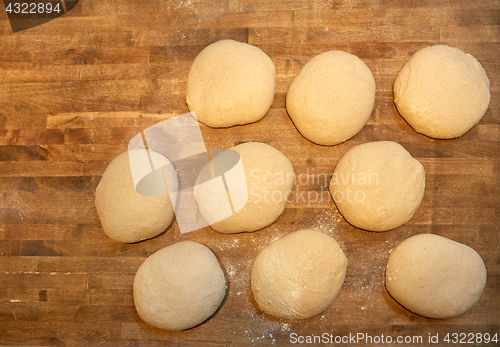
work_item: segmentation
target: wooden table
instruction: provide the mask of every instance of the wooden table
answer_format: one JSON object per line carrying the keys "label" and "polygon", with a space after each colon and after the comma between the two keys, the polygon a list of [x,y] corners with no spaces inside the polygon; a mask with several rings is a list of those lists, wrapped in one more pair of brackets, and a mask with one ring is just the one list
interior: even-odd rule
{"label": "wooden table", "polygon": [[[424,346],[437,333],[442,346],[447,333],[500,334],[499,140],[500,136],[500,2],[492,0],[477,1],[324,1],[148,0],[82,0],[70,13],[39,26],[13,34],[2,4],[0,18],[0,345],[135,346],[193,345],[287,345],[306,337],[327,335],[332,345],[368,345],[387,340],[421,335]],[[120,244],[109,239],[102,231],[94,205],[94,191],[108,163],[127,148],[128,141],[141,130],[168,118],[188,111],[185,101],[185,82],[192,60],[207,45],[225,37],[257,45],[271,57],[277,68],[276,99],[267,115],[257,123],[225,129],[201,128],[208,148],[227,148],[244,141],[262,141],[279,149],[291,159],[297,175],[303,174],[303,184],[297,184],[298,192],[319,192],[327,186],[311,179],[322,173],[330,174],[341,156],[354,145],[376,140],[396,140],[424,165],[428,176],[423,204],[408,224],[389,232],[373,233],[356,229],[345,222],[330,199],[305,202],[298,195],[275,223],[258,232],[224,236],[208,228],[181,235],[176,224],[155,239],[135,244]],[[491,105],[480,123],[459,139],[435,140],[415,133],[399,115],[393,103],[392,83],[407,59],[420,48],[440,43],[451,45],[474,55],[481,62],[491,81]],[[317,228],[338,240],[348,256],[348,274],[342,290],[331,306],[321,315],[302,321],[282,321],[262,314],[252,299],[248,277],[254,257],[270,242],[301,228]],[[405,310],[390,297],[384,285],[384,266],[390,250],[407,237],[421,233],[435,233],[472,246],[483,257],[488,273],[487,285],[479,302],[468,312],[454,319],[436,320],[420,317]],[[132,295],[132,283],[135,272],[146,257],[161,248],[181,240],[195,240],[209,246],[220,259],[229,280],[229,294],[219,312],[205,324],[184,332],[166,332],[145,325],[135,312]],[[310,143],[297,132],[285,111],[285,97],[289,85],[304,64],[316,54],[335,48],[357,54],[372,70],[377,84],[376,104],[369,122],[357,136],[341,145],[326,147]],[[357,344],[343,336],[364,336]]]}

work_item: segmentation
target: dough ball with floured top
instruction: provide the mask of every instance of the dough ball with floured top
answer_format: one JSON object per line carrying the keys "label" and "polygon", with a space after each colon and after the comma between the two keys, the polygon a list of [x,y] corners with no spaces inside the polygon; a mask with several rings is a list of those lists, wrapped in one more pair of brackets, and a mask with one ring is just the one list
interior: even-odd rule
{"label": "dough ball with floured top", "polygon": [[343,51],[336,50],[318,54],[305,64],[290,86],[286,99],[286,109],[295,126],[304,137],[313,142],[322,145],[334,145],[346,141],[358,133],[367,122],[373,110],[375,98],[375,80],[370,70],[364,62],[354,55]]}
{"label": "dough ball with floured top", "polygon": [[[294,170],[291,161],[279,150],[267,144],[259,142],[246,142],[230,148],[239,153],[243,167],[245,178],[243,184],[229,187],[229,196],[235,197],[245,195],[241,190],[246,190],[247,200],[243,207],[223,220],[218,221],[217,216],[222,209],[214,200],[216,193],[213,186],[199,184],[200,175],[194,188],[194,197],[197,203],[201,215],[211,228],[222,233],[229,233],[252,232],[263,228],[274,222],[283,212],[295,180]],[[202,171],[211,170],[208,164]],[[217,161],[217,157],[212,160]]]}
{"label": "dough ball with floured top", "polygon": [[271,106],[274,97],[276,68],[272,60],[260,49],[252,45],[232,40],[222,40],[211,44],[202,50],[193,62],[187,78],[186,100],[190,111],[195,113],[197,120],[210,127],[230,127],[255,122],[263,118]]}
{"label": "dough ball with floured top", "polygon": [[387,231],[398,227],[410,220],[420,205],[423,198],[425,187],[425,172],[421,163],[415,159],[400,144],[389,141],[378,141],[361,144],[350,149],[340,160],[334,170],[330,184],[331,195],[339,211],[348,222],[358,228],[373,231]]}
{"label": "dough ball with floured top", "polygon": [[394,83],[394,101],[400,114],[415,131],[430,137],[444,139],[449,139],[461,136],[479,122],[487,110],[490,100],[490,82],[481,64],[471,55],[467,54],[456,48],[444,45],[436,45],[422,49],[414,54],[400,71]]}
{"label": "dough ball with floured top", "polygon": [[255,260],[251,272],[251,287],[254,298],[260,308],[267,314],[284,319],[305,319],[316,315],[322,312],[331,304],[343,285],[347,267],[347,258],[339,245],[332,237],[315,230],[301,230],[292,233],[272,243],[260,252]]}
{"label": "dough ball with floured top", "polygon": [[172,330],[185,330],[196,326],[202,323],[215,313],[223,301],[226,290],[225,276],[216,257],[208,247],[193,241],[183,241],[161,249],[147,258],[140,267],[135,276],[133,284],[133,292],[135,307],[140,317],[148,324],[161,329]]}
{"label": "dough ball with floured top", "polygon": [[[132,174],[132,168],[138,172],[144,171],[142,156],[144,150],[135,149],[123,153],[112,160],[106,169],[96,190],[95,199],[95,204],[104,232],[113,240],[124,243],[132,243],[152,238],[157,236],[168,228],[174,217],[174,209],[169,195],[161,179],[160,186],[156,187],[153,180],[153,184],[143,186],[143,188],[151,190],[158,190],[165,196],[150,196],[137,193]],[[157,152],[149,151],[153,160],[161,165],[168,165],[169,170],[164,172],[169,175],[168,179],[172,186],[177,186],[177,177],[168,159]]]}
{"label": "dough ball with floured top", "polygon": [[463,314],[474,306],[478,301],[484,289],[487,275],[485,266],[481,257],[475,250],[468,246],[438,235],[430,234],[420,234],[408,238],[395,247],[388,258],[386,270],[386,287],[392,297],[405,308],[421,316],[441,319],[454,317]]}

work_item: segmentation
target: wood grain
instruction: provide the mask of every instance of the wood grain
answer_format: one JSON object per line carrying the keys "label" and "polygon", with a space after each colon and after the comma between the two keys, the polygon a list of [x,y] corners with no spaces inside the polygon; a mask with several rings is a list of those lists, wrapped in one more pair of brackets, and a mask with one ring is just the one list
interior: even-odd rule
{"label": "wood grain", "polygon": [[[500,4],[495,0],[381,1],[334,1],[256,0],[188,1],[82,0],[71,12],[48,23],[13,34],[2,3],[0,17],[0,345],[135,346],[196,345],[212,346],[289,345],[291,334],[340,336],[362,333],[374,336],[423,336],[423,345],[429,345],[427,336],[439,334],[441,341],[447,333],[500,333],[500,162]],[[270,226],[253,234],[222,235],[207,228],[181,235],[176,223],[155,239],[131,245],[115,243],[103,233],[94,206],[94,191],[108,163],[127,148],[128,141],[142,130],[164,120],[188,111],[185,101],[186,78],[192,61],[206,45],[226,37],[258,46],[271,57],[277,68],[276,94],[270,112],[257,123],[225,129],[201,128],[207,148],[227,148],[245,141],[263,141],[279,149],[291,159],[296,173],[302,178],[282,216]],[[393,103],[392,85],[399,70],[413,53],[424,47],[440,43],[457,47],[477,57],[491,80],[491,103],[481,122],[463,136],[453,140],[434,140],[414,132],[398,113]],[[414,217],[405,226],[383,233],[370,233],[355,228],[345,222],[326,192],[327,184],[317,178],[330,175],[344,153],[357,144],[379,140],[397,141],[424,165],[427,174],[424,201]],[[348,257],[348,274],[341,293],[324,313],[305,321],[282,321],[263,314],[253,300],[248,279],[253,259],[268,243],[301,228],[317,228],[338,240]],[[482,298],[469,312],[449,320],[432,320],[410,313],[393,300],[384,287],[384,267],[388,254],[400,241],[418,233],[434,233],[462,242],[477,250],[485,262],[489,277]],[[229,282],[229,293],[218,313],[202,325],[184,332],[165,332],[146,325],[135,312],[132,295],[133,274],[148,255],[168,245],[183,240],[195,240],[209,246],[219,258]],[[319,53],[334,49],[346,50],[360,57],[372,69],[377,85],[375,108],[367,125],[351,140],[333,147],[318,146],[301,137],[284,109],[288,86],[306,62]],[[362,342],[357,345],[382,345]]]}

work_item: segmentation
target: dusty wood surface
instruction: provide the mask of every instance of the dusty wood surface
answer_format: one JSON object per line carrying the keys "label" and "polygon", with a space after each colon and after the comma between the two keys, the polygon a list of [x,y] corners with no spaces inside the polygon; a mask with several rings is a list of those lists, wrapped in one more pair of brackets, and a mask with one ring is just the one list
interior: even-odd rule
{"label": "dusty wood surface", "polygon": [[[425,346],[430,335],[439,334],[441,345],[447,333],[495,334],[500,330],[499,142],[500,130],[500,5],[499,1],[298,1],[174,0],[170,1],[82,0],[71,12],[51,22],[13,34],[2,3],[0,18],[0,345],[126,346],[191,345],[291,344],[291,334],[347,336],[360,333],[375,336],[422,336]],[[226,129],[201,128],[208,148],[227,148],[244,141],[263,141],[278,148],[292,160],[296,174],[307,173],[311,181],[298,185],[299,192],[320,191],[323,184],[313,180],[320,173],[330,174],[341,156],[354,145],[375,140],[397,141],[425,165],[427,182],[423,204],[409,224],[385,233],[370,233],[353,228],[342,219],[331,199],[307,202],[297,196],[275,223],[253,234],[221,235],[207,228],[181,236],[176,225],[155,239],[131,245],[115,243],[103,234],[94,206],[94,191],[107,164],[127,147],[128,141],[141,130],[169,117],[187,112],[184,93],[187,74],[192,60],[207,45],[224,37],[246,42],[262,48],[276,64],[277,82],[274,103],[265,118],[254,124]],[[392,101],[392,82],[407,59],[420,48],[439,43],[450,44],[476,56],[490,77],[492,97],[488,111],[480,123],[458,140],[435,140],[415,133],[399,116]],[[279,237],[302,228],[317,228],[336,238],[349,256],[348,274],[342,291],[325,313],[304,321],[282,321],[263,315],[252,300],[248,277],[253,259],[263,247]],[[417,233],[435,233],[474,247],[484,259],[488,272],[487,286],[478,304],[463,316],[445,320],[426,319],[408,312],[391,299],[384,286],[384,265],[389,251],[402,240]],[[138,318],[133,305],[132,288],[133,275],[146,256],[167,245],[190,238],[208,246],[218,255],[229,278],[229,295],[217,315],[203,325],[184,332],[166,332],[149,327]],[[371,68],[377,84],[376,105],[370,121],[356,137],[335,147],[316,146],[303,138],[296,130],[284,110],[286,90],[303,64],[316,54],[336,48],[356,54]],[[370,345],[363,339],[356,345]]]}

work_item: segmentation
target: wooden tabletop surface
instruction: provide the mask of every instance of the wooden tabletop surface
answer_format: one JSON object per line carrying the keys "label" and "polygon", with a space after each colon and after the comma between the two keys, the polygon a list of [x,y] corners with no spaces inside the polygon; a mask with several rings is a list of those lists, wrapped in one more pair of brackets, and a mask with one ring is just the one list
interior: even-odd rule
{"label": "wooden tabletop surface", "polygon": [[[0,16],[0,345],[72,346],[259,345],[288,345],[308,336],[327,336],[332,345],[372,345],[382,345],[383,340],[421,336],[423,346],[438,334],[439,345],[451,346],[454,336],[470,345],[495,346],[495,342],[485,343],[486,334],[500,334],[500,217],[499,213],[500,69],[500,1],[492,0],[385,1],[205,0],[83,0],[65,15],[38,26],[13,33],[3,3]],[[261,141],[276,147],[291,159],[296,173],[303,176],[280,219],[259,232],[225,236],[207,228],[181,235],[176,224],[156,238],[135,244],[120,244],[109,239],[102,230],[94,205],[94,192],[108,163],[127,148],[128,141],[140,131],[170,117],[186,113],[185,92],[187,74],[194,58],[209,43],[228,38],[256,45],[270,56],[277,68],[276,94],[271,109],[259,123],[225,129],[201,128],[207,148],[227,148],[245,141]],[[473,55],[483,66],[491,81],[491,103],[482,121],[459,139],[435,140],[416,133],[398,114],[393,102],[392,85],[399,70],[414,52],[433,44],[449,44]],[[422,206],[407,224],[389,232],[373,233],[359,230],[346,223],[327,194],[313,201],[326,186],[318,174],[331,174],[340,157],[354,145],[377,140],[392,140],[401,144],[425,166],[427,183]],[[273,240],[302,228],[316,228],[338,239],[348,258],[347,278],[339,295],[324,313],[304,321],[284,321],[264,315],[253,301],[249,285],[249,273],[255,255]],[[443,320],[426,319],[407,311],[391,298],[384,285],[384,266],[390,250],[407,237],[421,233],[434,233],[467,244],[479,252],[489,272],[486,287],[477,305],[459,317]],[[183,332],[170,332],[152,328],[140,320],[133,305],[132,284],[135,272],[146,257],[162,247],[184,240],[194,240],[209,246],[219,258],[229,281],[229,294],[217,314],[201,326]],[[359,56],[372,70],[377,84],[375,108],[367,125],[352,139],[335,147],[318,146],[301,137],[285,112],[285,97],[289,85],[305,63],[316,54],[334,49],[344,50]],[[363,338],[353,343],[352,336]]]}

